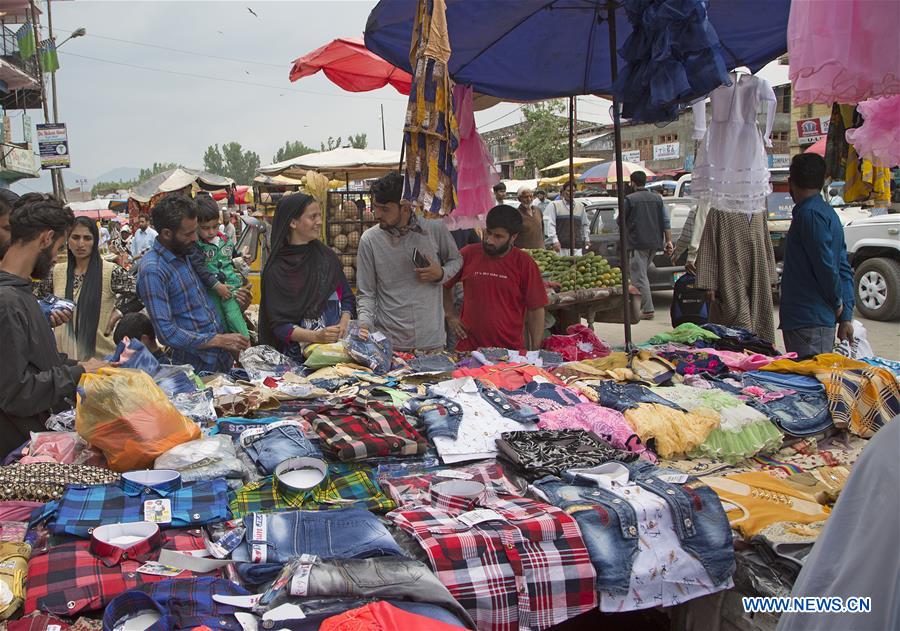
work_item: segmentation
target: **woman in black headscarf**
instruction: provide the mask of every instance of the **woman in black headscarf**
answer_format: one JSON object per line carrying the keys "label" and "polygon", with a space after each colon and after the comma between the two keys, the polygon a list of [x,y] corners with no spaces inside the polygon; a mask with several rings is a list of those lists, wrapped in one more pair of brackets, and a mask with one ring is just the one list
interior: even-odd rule
{"label": "woman in black headscarf", "polygon": [[73,316],[67,324],[54,328],[58,350],[79,361],[113,354],[115,347],[111,335],[114,326],[124,313],[141,309],[143,305],[136,299],[135,278],[118,265],[102,259],[99,252],[99,231],[95,221],[86,217],[78,217],[69,236],[66,262],[56,265],[49,279],[39,285],[36,292],[39,298],[52,294],[75,302],[76,308]]}
{"label": "woman in black headscarf", "polygon": [[348,323],[356,314],[356,301],[335,253],[319,240],[322,229],[322,212],[318,203],[309,195],[298,193],[283,197],[276,207],[271,236],[271,252],[263,270],[259,328],[260,342],[274,347],[288,356],[303,361],[302,349],[309,343],[333,343],[343,336]]}

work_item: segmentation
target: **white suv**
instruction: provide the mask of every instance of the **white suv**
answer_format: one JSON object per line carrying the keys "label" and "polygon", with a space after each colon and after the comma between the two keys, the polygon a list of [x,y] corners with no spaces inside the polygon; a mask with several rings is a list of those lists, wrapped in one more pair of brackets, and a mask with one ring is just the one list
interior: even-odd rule
{"label": "white suv", "polygon": [[900,319],[900,214],[888,214],[884,215],[852,220],[844,226],[845,238],[849,260],[855,271],[854,279],[856,308],[866,318],[882,321],[891,321]]}

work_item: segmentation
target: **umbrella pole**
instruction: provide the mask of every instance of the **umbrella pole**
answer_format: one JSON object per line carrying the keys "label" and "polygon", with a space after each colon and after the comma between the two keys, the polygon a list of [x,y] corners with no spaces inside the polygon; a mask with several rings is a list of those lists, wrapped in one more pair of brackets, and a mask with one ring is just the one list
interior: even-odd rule
{"label": "umbrella pole", "polygon": [[[623,314],[625,347],[626,353],[631,353],[633,349],[631,326],[631,303],[629,289],[630,282],[629,275],[629,266],[630,262],[627,239],[627,224],[625,215],[623,169],[621,130],[621,124],[618,101],[613,93],[613,114],[617,192],[619,215],[619,230],[620,242],[619,247],[623,297]],[[608,2],[607,7],[607,15],[608,25],[612,82],[615,83],[617,76],[617,43],[615,13],[617,2]]]}
{"label": "umbrella pole", "polygon": [[575,229],[573,217],[574,207],[574,110],[575,96],[569,96],[569,118],[568,122],[569,130],[568,146],[569,158],[569,199],[567,200],[569,207],[569,228],[570,256],[574,256]]}

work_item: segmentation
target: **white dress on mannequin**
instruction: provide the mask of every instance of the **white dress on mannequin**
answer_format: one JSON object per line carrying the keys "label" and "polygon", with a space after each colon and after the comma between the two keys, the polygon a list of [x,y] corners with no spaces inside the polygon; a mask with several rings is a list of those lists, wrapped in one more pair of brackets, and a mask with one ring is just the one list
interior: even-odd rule
{"label": "white dress on mannequin", "polygon": [[[771,191],[765,146],[771,146],[770,136],[775,116],[775,94],[770,84],[764,79],[751,75],[736,75],[731,86],[721,86],[710,94],[712,117],[707,131],[706,126],[705,102],[694,104],[694,139],[702,139],[698,147],[696,163],[692,175],[692,193],[700,200],[708,201],[712,208],[726,211],[747,213],[764,212],[766,208],[766,197]],[[761,101],[768,101],[766,133],[763,138],[757,123],[757,113]]]}

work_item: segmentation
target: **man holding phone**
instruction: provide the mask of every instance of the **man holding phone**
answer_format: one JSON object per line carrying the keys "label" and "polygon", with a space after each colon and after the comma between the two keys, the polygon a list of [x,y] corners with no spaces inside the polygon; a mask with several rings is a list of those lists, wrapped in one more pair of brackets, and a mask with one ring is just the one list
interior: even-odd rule
{"label": "man holding phone", "polygon": [[392,173],[374,182],[371,189],[373,211],[378,224],[366,230],[360,238],[357,263],[358,318],[370,328],[386,334],[397,351],[433,351],[443,349],[446,343],[442,287],[441,282],[454,276],[461,267],[462,261],[452,235],[441,220],[425,220],[417,217],[411,205],[402,201],[403,179],[398,173]]}

